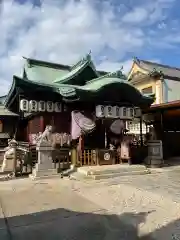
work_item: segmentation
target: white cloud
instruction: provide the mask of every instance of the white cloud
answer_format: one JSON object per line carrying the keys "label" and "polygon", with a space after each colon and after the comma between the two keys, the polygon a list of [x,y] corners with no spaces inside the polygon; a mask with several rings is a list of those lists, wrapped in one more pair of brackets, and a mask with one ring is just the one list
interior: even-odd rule
{"label": "white cloud", "polygon": [[[19,74],[23,63],[22,56],[30,57],[67,64],[71,64],[91,50],[98,67],[104,70],[118,70],[123,64],[126,73],[131,64],[131,56],[137,55],[145,48],[147,44],[151,45],[151,36],[147,36],[147,31],[141,27],[141,23],[145,23],[149,24],[150,12],[155,14],[152,21],[161,20],[163,9],[173,3],[172,0],[157,0],[147,1],[147,5],[138,5],[137,3],[135,8],[127,11],[124,15],[119,13],[117,14],[113,4],[113,0],[100,1],[98,6],[95,0],[41,0],[41,7],[34,7],[30,0],[21,5],[18,1],[4,0],[1,11],[0,20],[0,29],[1,33],[0,42],[0,61],[1,65],[0,72],[0,81],[1,83],[0,94],[6,94],[11,83],[13,74]],[[125,13],[126,6],[120,3],[117,11]],[[158,3],[160,14],[155,13],[155,7]],[[160,32],[156,37],[161,36]]]}
{"label": "white cloud", "polygon": [[132,60],[128,60],[123,62],[112,62],[105,60],[107,61],[104,61],[100,64],[98,65],[98,69],[101,70],[107,69],[108,71],[112,71],[112,72],[122,68],[122,72],[126,74],[128,73],[132,65]]}
{"label": "white cloud", "polygon": [[148,16],[148,12],[147,10],[143,8],[138,7],[129,12],[124,16],[122,20],[125,22],[136,23],[134,24],[141,23],[146,20],[147,20]]}

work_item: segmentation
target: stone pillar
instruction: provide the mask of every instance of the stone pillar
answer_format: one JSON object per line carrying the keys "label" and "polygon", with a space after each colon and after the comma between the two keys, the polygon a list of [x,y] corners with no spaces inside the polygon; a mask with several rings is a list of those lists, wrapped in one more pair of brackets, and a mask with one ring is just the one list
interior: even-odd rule
{"label": "stone pillar", "polygon": [[153,167],[157,168],[158,167],[162,167],[164,163],[163,158],[163,150],[162,141],[160,140],[150,140],[148,143],[148,157],[146,163],[149,167]]}
{"label": "stone pillar", "polygon": [[32,174],[30,176],[31,179],[45,178],[56,177],[60,175],[57,173],[57,169],[52,165],[54,165],[52,161],[52,153],[53,149],[50,143],[45,141],[38,144],[37,145],[36,149],[38,152],[38,162],[33,170]]}

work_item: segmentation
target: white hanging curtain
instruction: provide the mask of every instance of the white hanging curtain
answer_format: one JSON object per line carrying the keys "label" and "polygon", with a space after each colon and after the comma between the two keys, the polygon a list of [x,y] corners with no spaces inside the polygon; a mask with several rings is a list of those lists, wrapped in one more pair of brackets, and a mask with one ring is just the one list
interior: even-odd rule
{"label": "white hanging curtain", "polygon": [[95,128],[96,126],[95,121],[94,121],[92,116],[84,115],[86,114],[79,111],[72,111],[71,114],[71,135],[72,139],[78,139],[82,134],[86,134],[92,132]]}
{"label": "white hanging curtain", "polygon": [[110,128],[111,132],[112,132],[116,134],[121,134],[125,128],[125,121],[119,119],[112,122],[114,123],[111,123]]}

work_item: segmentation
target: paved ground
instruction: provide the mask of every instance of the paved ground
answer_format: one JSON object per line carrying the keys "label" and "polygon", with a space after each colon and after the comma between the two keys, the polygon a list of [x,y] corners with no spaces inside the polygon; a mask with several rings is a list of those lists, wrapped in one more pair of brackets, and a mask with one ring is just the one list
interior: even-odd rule
{"label": "paved ground", "polygon": [[127,185],[136,187],[136,188],[155,193],[171,199],[176,202],[180,202],[180,169],[176,170],[175,170],[168,172],[169,171],[159,174],[150,174],[145,176],[143,175],[119,178],[110,179],[102,182],[107,185],[112,185],[125,184]]}
{"label": "paved ground", "polygon": [[82,196],[79,191],[80,184],[69,180],[54,180],[44,181],[37,183],[31,182],[27,180],[16,180],[0,183],[0,201],[1,205],[0,220],[0,239],[13,239],[17,240],[46,239],[78,240],[93,239],[102,240],[115,239],[139,239],[137,235],[137,229],[135,226],[124,221],[125,216],[118,217],[117,215],[109,212],[97,204]]}
{"label": "paved ground", "polygon": [[39,182],[33,182],[29,180],[15,180],[0,183],[0,239],[16,239],[14,240],[23,239],[55,239],[70,240],[83,239],[113,240],[158,239],[168,240],[173,239],[180,239],[180,199],[179,195],[180,191],[180,173],[175,171],[170,173],[116,178],[115,180],[78,182],[73,180],[59,179],[46,180]]}

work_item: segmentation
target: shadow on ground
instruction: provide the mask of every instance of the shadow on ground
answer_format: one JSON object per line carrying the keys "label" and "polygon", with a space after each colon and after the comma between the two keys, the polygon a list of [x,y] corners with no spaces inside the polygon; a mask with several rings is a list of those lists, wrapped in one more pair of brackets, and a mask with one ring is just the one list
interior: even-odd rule
{"label": "shadow on ground", "polygon": [[[85,213],[72,211],[62,208],[54,209],[54,210],[38,212],[30,214],[6,218],[6,230],[1,228],[0,231],[0,239],[5,240],[37,240],[41,239],[46,240],[119,240],[148,240],[161,239],[165,240],[174,239],[180,239],[180,222],[179,220],[158,229],[152,233],[139,237],[138,230],[139,225],[146,222],[146,218],[150,212],[143,212],[135,214],[133,213],[125,213],[119,216],[99,212],[93,213]],[[1,218],[0,221],[4,221]]]}
{"label": "shadow on ground", "polygon": [[[87,213],[75,212],[61,208],[58,209],[19,216],[11,217],[7,219],[6,228],[7,226],[7,235],[5,239],[5,235],[0,236],[0,239],[31,240],[38,240],[40,239],[47,240],[51,239],[56,240],[96,240],[118,240],[122,239],[124,240],[128,239],[128,240],[143,239],[138,237],[138,224],[145,222],[148,213],[144,212],[136,214],[130,213],[126,213],[120,216],[105,214],[100,212],[92,213]],[[149,236],[146,238],[142,238],[145,239],[153,239]]]}

